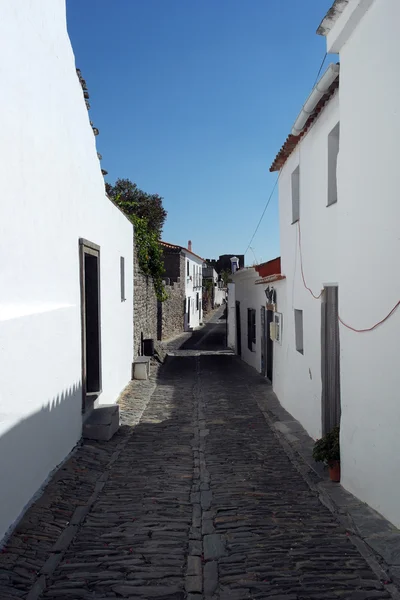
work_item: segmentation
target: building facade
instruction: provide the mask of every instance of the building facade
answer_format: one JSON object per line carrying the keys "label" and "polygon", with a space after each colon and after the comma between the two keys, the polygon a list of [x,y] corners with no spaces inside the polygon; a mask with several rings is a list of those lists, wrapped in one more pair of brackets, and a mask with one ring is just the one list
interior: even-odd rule
{"label": "building facade", "polygon": [[282,382],[281,377],[284,366],[284,355],[285,349],[282,338],[283,314],[285,310],[286,297],[285,292],[285,281],[280,271],[280,258],[259,265],[238,270],[232,277],[232,283],[228,283],[228,346],[236,352],[246,362],[264,376],[274,385],[280,386]]}
{"label": "building facade", "polygon": [[0,540],[15,521],[55,467],[66,457],[81,436],[83,422],[94,407],[101,403],[113,403],[130,378],[132,358],[133,318],[133,226],[106,196],[93,133],[77,73],[66,24],[65,0],[44,0],[38,3],[5,1],[1,4],[0,43],[5,60],[2,70],[2,83],[7,92],[0,100],[2,132],[0,142],[3,170],[3,201],[0,206],[0,286],[2,290],[0,308],[0,476],[2,483],[0,494]]}
{"label": "building facade", "polygon": [[399,302],[400,284],[392,274],[399,270],[399,254],[396,152],[395,148],[400,119],[395,100],[399,85],[390,75],[396,67],[399,48],[396,26],[400,13],[400,4],[394,0],[337,0],[317,31],[327,39],[327,51],[340,53],[340,65],[330,66],[312,93],[270,170],[280,171],[279,194],[282,270],[286,277],[286,310],[283,316],[283,343],[286,347],[284,378],[278,396],[284,407],[300,421],[312,437],[316,438],[340,424],[342,485],[398,526],[400,522],[399,485],[386,466],[396,469],[400,450],[397,432],[399,374],[393,362],[400,324]]}
{"label": "building facade", "polygon": [[399,465],[400,457],[398,391],[400,383],[395,357],[400,328],[400,283],[394,275],[400,267],[398,226],[399,216],[396,142],[400,119],[397,103],[399,83],[391,74],[395,72],[400,49],[396,27],[400,17],[400,4],[395,0],[336,0],[317,32],[327,38],[327,52],[339,53],[341,63],[330,65],[310,94],[290,133],[271,166],[271,171],[279,172],[279,201],[282,281],[272,282],[254,268],[239,270],[233,277],[228,292],[228,342],[245,361],[264,374],[264,291],[278,320],[272,327],[273,347],[272,386],[282,404],[315,439],[340,424],[342,485],[394,523],[400,525],[399,485],[393,473]]}
{"label": "building facade", "polygon": [[185,330],[189,331],[198,327],[202,324],[203,319],[202,304],[202,282],[203,284],[202,272],[204,261],[201,257],[192,252],[192,241],[188,241],[188,249],[180,248],[185,258],[185,295],[186,299],[185,322]]}
{"label": "building facade", "polygon": [[326,35],[327,51],[340,53],[340,144],[338,170],[337,238],[337,256],[339,292],[340,345],[341,427],[342,480],[345,487],[400,527],[399,481],[393,475],[400,466],[400,442],[398,431],[400,416],[398,397],[400,374],[396,361],[400,326],[400,310],[390,313],[400,299],[400,284],[397,276],[400,266],[399,216],[398,189],[397,140],[400,129],[400,115],[397,101],[400,83],[392,74],[396,72],[400,53],[397,28],[400,17],[400,4],[395,0],[351,0],[334,4],[317,33]]}

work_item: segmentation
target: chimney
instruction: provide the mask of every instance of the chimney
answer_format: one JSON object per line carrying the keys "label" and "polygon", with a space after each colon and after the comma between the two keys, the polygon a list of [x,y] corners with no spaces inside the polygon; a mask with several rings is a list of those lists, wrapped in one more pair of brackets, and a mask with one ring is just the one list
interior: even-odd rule
{"label": "chimney", "polygon": [[188,249],[191,253],[192,249],[192,242],[190,239],[188,242]]}
{"label": "chimney", "polygon": [[231,271],[233,275],[239,268],[239,258],[235,256],[230,258],[231,266]]}

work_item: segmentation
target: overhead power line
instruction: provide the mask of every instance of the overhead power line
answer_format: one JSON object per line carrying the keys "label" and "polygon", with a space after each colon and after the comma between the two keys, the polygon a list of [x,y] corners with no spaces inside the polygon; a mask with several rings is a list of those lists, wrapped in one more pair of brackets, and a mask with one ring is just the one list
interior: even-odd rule
{"label": "overhead power line", "polygon": [[246,255],[257,232],[261,224],[262,220],[271,200],[277,185],[280,176],[280,172],[275,182],[269,197],[261,215],[261,216],[254,232],[251,238],[247,248],[244,254]]}
{"label": "overhead power line", "polygon": [[[246,255],[257,232],[259,228],[272,197],[278,182],[281,172],[281,170],[274,185],[270,195],[265,206],[259,221],[255,230],[251,238],[246,250],[244,254]],[[324,56],[318,71],[313,87],[314,88],[318,80],[324,64],[327,57],[327,52],[325,52]]]}

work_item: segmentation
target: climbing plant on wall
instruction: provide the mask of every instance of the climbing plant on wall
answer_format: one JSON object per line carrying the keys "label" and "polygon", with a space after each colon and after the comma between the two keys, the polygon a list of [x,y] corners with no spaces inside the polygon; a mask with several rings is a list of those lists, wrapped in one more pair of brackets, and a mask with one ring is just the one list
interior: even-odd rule
{"label": "climbing plant on wall", "polygon": [[135,239],[139,265],[140,269],[144,274],[152,277],[154,285],[155,292],[158,300],[162,301],[166,300],[167,296],[162,279],[165,270],[164,266],[162,249],[156,233],[150,229],[146,219],[132,214],[130,217],[134,225],[135,231]]}
{"label": "climbing plant on wall", "polygon": [[119,179],[114,186],[106,183],[106,190],[109,197],[124,213],[133,223],[135,232],[135,242],[139,266],[142,273],[152,278],[157,299],[161,301],[166,300],[167,296],[163,282],[163,277],[165,270],[163,260],[163,254],[160,242],[161,229],[167,214],[162,205],[162,198],[157,195],[150,195],[137,188],[136,184],[126,180]]}

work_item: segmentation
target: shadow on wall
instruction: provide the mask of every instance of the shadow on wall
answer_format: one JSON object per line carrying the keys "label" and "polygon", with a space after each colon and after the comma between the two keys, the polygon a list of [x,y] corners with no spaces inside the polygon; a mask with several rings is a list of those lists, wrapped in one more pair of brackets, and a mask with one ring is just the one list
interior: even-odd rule
{"label": "shadow on wall", "polygon": [[[81,437],[82,425],[81,405],[82,401],[82,388],[80,384],[73,384],[70,388],[60,393],[41,409],[26,417],[20,418],[16,412],[2,415],[0,434],[0,479],[2,483],[0,491],[0,541],[7,535],[9,528],[13,528],[16,521],[46,481],[50,474],[66,457]],[[15,423],[6,430],[8,420]]]}

